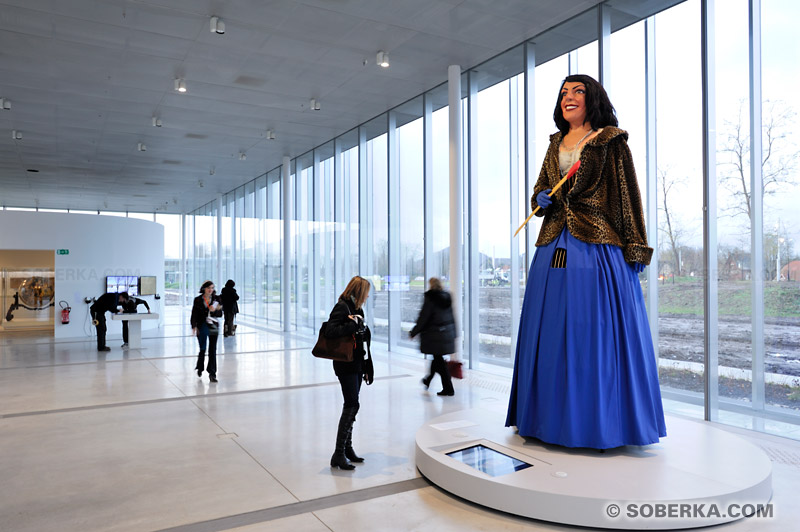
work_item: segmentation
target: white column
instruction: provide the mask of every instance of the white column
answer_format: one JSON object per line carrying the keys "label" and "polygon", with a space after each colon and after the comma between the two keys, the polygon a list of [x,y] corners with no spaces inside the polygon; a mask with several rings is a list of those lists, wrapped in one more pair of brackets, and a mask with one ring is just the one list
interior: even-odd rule
{"label": "white column", "polygon": [[[187,249],[186,226],[186,214],[181,214],[181,271],[181,277],[180,306],[186,305],[186,297],[187,293],[186,289],[188,277],[187,272],[188,265],[187,264],[186,253]],[[163,295],[166,299],[166,294]]]}
{"label": "white column", "polygon": [[217,196],[217,226],[216,237],[217,241],[216,243],[217,252],[215,282],[218,287],[218,294],[224,281],[222,278],[222,259],[223,261],[222,247],[222,195]]}
{"label": "white column", "polygon": [[610,70],[611,62],[610,57],[611,45],[610,41],[611,27],[611,15],[610,8],[602,3],[598,5],[598,53],[599,81],[610,95],[612,92],[611,87]]}
{"label": "white column", "polygon": [[703,209],[704,223],[704,268],[705,272],[704,287],[704,323],[705,329],[704,344],[705,392],[705,420],[716,421],[718,417],[718,365],[719,343],[718,324],[717,208],[716,147],[715,70],[714,65],[715,51],[715,0],[703,0],[701,6],[702,88],[704,187]]}
{"label": "white column", "polygon": [[[462,220],[462,152],[461,135],[462,125],[461,102],[461,68],[457,65],[449,65],[448,70],[449,133],[449,196],[450,218],[450,263],[449,267],[450,289],[453,296],[453,309],[456,320],[456,331],[461,332],[462,308]],[[456,351],[461,352],[459,342],[456,342]],[[461,334],[462,341],[465,335]]]}
{"label": "white column", "polygon": [[290,223],[292,216],[291,194],[290,187],[290,158],[284,155],[282,165],[282,179],[281,183],[283,211],[283,249],[282,266],[281,297],[283,309],[283,330],[287,332],[290,331],[290,281],[291,249],[291,236]]}
{"label": "white column", "polygon": [[646,226],[649,244],[654,250],[646,275],[647,281],[647,310],[651,334],[657,360],[659,356],[658,295],[658,283],[659,261],[657,186],[657,164],[656,91],[655,16],[645,19],[645,94],[646,104],[645,108],[646,120],[646,195],[647,215]]}
{"label": "white column", "polygon": [[[761,0],[750,0],[749,32],[750,96],[750,155],[751,225],[751,272],[752,294],[751,304],[752,344],[752,407],[754,411],[763,411],[765,407],[764,359],[765,355],[764,326],[764,295],[763,214],[762,162],[763,158],[762,125],[761,26]],[[756,418],[755,430],[763,428],[763,418]]]}

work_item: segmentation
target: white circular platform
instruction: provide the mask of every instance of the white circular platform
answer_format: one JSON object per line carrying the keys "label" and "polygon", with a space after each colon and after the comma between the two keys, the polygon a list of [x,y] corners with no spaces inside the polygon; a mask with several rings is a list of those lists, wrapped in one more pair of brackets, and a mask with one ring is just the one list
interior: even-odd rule
{"label": "white circular platform", "polygon": [[[772,499],[771,462],[763,450],[743,439],[705,423],[667,417],[668,437],[657,444],[642,447],[631,446],[600,452],[588,449],[570,449],[520,437],[512,428],[504,427],[504,414],[496,411],[474,409],[441,416],[423,425],[416,434],[416,464],[421,473],[435,484],[449,492],[481,505],[522,516],[565,524],[613,529],[673,529],[703,527],[736,520]],[[493,476],[448,455],[481,444],[480,453],[468,455],[466,461],[477,458]],[[514,458],[517,466],[531,465],[515,471],[507,456]]]}

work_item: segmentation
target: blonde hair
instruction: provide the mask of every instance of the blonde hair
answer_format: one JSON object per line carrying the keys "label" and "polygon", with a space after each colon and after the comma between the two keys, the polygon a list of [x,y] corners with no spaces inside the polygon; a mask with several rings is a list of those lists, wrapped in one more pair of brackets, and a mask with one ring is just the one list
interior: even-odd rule
{"label": "blonde hair", "polygon": [[440,279],[436,277],[432,277],[429,279],[429,283],[430,289],[435,290],[443,291],[444,289],[442,283]]}
{"label": "blonde hair", "polygon": [[340,299],[348,300],[351,296],[355,301],[356,308],[360,309],[366,300],[370,290],[370,282],[366,279],[359,276],[355,276],[350,281],[340,296]]}

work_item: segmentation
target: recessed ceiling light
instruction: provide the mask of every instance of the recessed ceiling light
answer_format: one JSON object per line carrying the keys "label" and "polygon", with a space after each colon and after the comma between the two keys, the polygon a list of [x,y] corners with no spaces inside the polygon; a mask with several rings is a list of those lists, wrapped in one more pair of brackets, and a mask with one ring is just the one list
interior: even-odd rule
{"label": "recessed ceiling light", "polygon": [[218,16],[213,16],[210,20],[210,29],[211,33],[221,34],[225,34],[225,26],[224,22]]}

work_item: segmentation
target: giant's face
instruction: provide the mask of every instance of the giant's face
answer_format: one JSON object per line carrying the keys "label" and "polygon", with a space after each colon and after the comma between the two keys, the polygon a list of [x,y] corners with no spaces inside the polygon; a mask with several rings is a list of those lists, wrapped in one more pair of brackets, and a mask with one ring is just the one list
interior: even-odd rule
{"label": "giant's face", "polygon": [[580,126],[585,122],[587,113],[585,101],[586,88],[583,82],[565,82],[561,90],[561,103],[560,101],[561,110],[565,120],[573,126]]}

